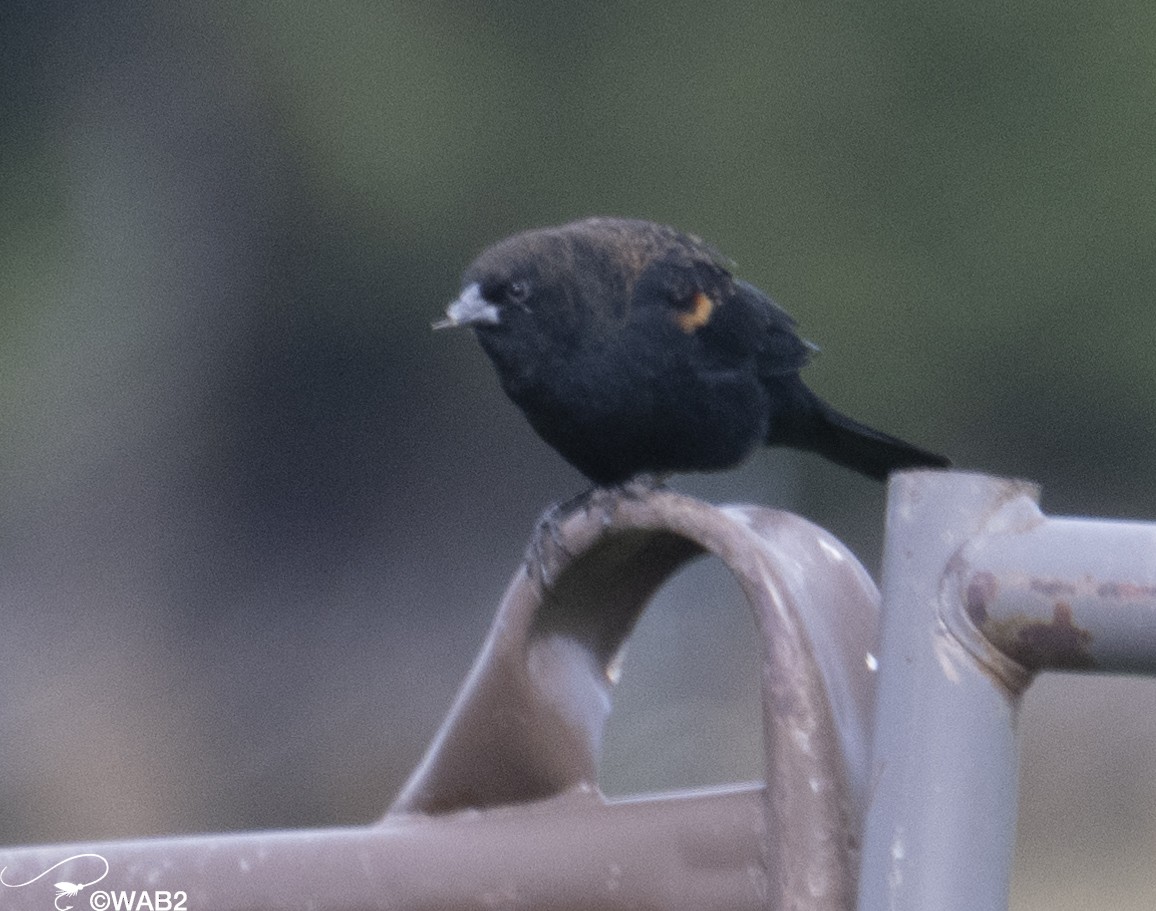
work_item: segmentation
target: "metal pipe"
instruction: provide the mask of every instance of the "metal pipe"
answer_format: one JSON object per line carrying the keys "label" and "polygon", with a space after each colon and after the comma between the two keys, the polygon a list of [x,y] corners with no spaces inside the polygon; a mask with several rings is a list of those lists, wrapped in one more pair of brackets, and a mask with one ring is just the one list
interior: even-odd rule
{"label": "metal pipe", "polygon": [[942,617],[944,571],[960,547],[1009,509],[1014,514],[1037,497],[1034,486],[968,473],[910,472],[893,476],[889,493],[883,574],[883,620],[872,758],[873,789],[865,824],[858,908],[862,911],[988,911],[1006,908],[1016,816],[1017,766],[1016,718],[1022,677],[1017,677],[1010,662],[1003,674],[975,657]]}
{"label": "metal pipe", "polygon": [[[0,851],[6,884],[41,875],[75,890],[92,879],[72,862],[46,877],[50,867],[78,852],[99,852],[109,865],[109,890],[186,890],[188,908],[461,909],[508,907],[547,909],[690,909],[806,908],[812,911],[844,911],[854,899],[859,831],[868,788],[867,765],[873,674],[869,653],[877,630],[878,592],[863,568],[838,540],[797,516],[757,507],[716,507],[664,490],[598,491],[566,514],[551,514],[532,543],[528,564],[515,575],[477,662],[430,750],[379,827],[313,832],[261,833]],[[734,574],[751,609],[764,650],[762,668],[767,786],[607,804],[600,798],[596,778],[603,725],[619,670],[621,647],[653,592],[684,562],[702,553],[714,553]],[[43,907],[43,895],[0,887],[0,906]]]}
{"label": "metal pipe", "polygon": [[577,790],[595,789],[602,728],[609,709],[621,646],[654,590],[681,565],[698,554],[713,553],[734,573],[752,611],[764,648],[762,678],[767,775],[765,839],[762,870],[765,906],[841,911],[854,900],[858,832],[868,791],[866,770],[873,674],[867,659],[877,631],[878,593],[866,572],[839,540],[795,515],[756,507],[714,507],[663,489],[631,492],[600,491],[565,515],[553,515],[530,550],[530,562],[509,587],[483,651],[431,748],[395,803],[392,812],[446,814],[465,809],[498,808]]}
{"label": "metal pipe", "polygon": [[[396,816],[370,827],[233,834],[0,850],[4,883],[21,884],[71,856],[92,852],[108,860],[107,876],[56,907],[160,907],[233,911],[296,909],[438,909],[442,911],[491,911],[496,908],[532,908],[541,911],[616,911],[659,907],[673,911],[757,911],[767,906],[762,854],[764,834],[763,788],[749,786],[690,795],[606,803],[592,793],[565,795],[535,804],[434,817]],[[103,869],[94,858],[81,858],[22,888],[0,887],[0,908],[51,909],[54,883],[85,884]]]}
{"label": "metal pipe", "polygon": [[993,646],[1029,671],[1056,670],[1156,674],[1156,525],[1148,523],[1043,517],[1036,509],[1034,518],[1026,511],[1013,528],[979,537],[964,548],[951,567],[955,594],[952,604]]}

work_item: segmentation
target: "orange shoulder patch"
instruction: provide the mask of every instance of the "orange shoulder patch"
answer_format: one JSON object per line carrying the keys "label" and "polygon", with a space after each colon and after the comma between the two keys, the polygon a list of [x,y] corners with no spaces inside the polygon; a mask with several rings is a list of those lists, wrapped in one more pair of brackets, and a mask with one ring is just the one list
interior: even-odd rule
{"label": "orange shoulder patch", "polygon": [[675,319],[681,329],[689,335],[708,323],[715,307],[714,301],[705,293],[700,291],[696,293],[692,301],[690,309],[684,311],[680,311],[675,315]]}

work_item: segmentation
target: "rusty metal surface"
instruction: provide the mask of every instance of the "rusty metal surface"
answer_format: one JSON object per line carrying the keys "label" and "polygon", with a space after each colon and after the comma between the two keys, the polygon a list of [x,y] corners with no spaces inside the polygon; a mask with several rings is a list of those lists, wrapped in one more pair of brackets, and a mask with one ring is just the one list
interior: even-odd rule
{"label": "rusty metal surface", "polygon": [[954,603],[991,644],[1029,671],[1056,670],[1156,674],[1156,524],[1044,517],[1034,506],[1023,510],[1009,528],[978,537],[960,552],[950,568],[956,592]]}
{"label": "rusty metal surface", "polygon": [[[868,789],[867,755],[874,680],[869,653],[877,632],[878,592],[862,567],[838,540],[797,516],[755,507],[715,507],[665,490],[600,494],[535,540],[532,563],[514,576],[477,662],[433,744],[386,817],[376,827],[216,836],[0,850],[7,883],[20,881],[77,852],[96,851],[110,862],[108,888],[184,890],[189,908],[600,909],[847,908],[853,902],[860,826]],[[620,649],[653,592],[687,560],[713,552],[737,577],[765,647],[762,670],[768,786],[606,803],[595,784],[601,738],[619,668]],[[4,907],[44,907],[44,893],[3,890]],[[44,882],[69,875],[64,867]]]}
{"label": "rusty metal surface", "polygon": [[[94,883],[69,856],[93,851],[108,860],[107,890],[184,896],[182,907],[228,909],[662,909],[849,908],[857,895],[859,911],[993,911],[1005,908],[1016,813],[1017,762],[1016,723],[1020,697],[1037,672],[1048,669],[1156,673],[1156,525],[1045,517],[1031,484],[959,472],[906,472],[892,478],[883,571],[887,614],[877,643],[878,591],[839,541],[797,516],[756,507],[715,507],[663,490],[601,493],[535,539],[530,563],[515,575],[474,668],[422,763],[381,823],[363,828],[243,834],[0,850],[0,907],[41,909],[52,902],[51,881],[63,889],[55,900],[91,908]],[[688,559],[715,553],[738,579],[764,648],[762,668],[767,785],[607,802],[596,788],[601,737],[620,667],[620,650],[653,592]]]}
{"label": "rusty metal surface", "polygon": [[872,762],[875,785],[865,827],[859,911],[913,911],[931,907],[948,911],[995,911],[1006,908],[1015,828],[1018,761],[1016,726],[1020,697],[1038,672],[1049,670],[1156,674],[1156,524],[1047,517],[1039,509],[1034,485],[975,474],[912,472],[894,476],[890,492],[883,583],[885,606]]}

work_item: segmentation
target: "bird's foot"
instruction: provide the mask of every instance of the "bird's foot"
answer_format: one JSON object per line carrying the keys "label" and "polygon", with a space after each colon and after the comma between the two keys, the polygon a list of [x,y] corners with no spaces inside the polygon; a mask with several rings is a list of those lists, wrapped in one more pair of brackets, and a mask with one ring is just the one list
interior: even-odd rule
{"label": "bird's foot", "polygon": [[588,515],[597,514],[604,528],[613,523],[616,502],[621,499],[640,500],[665,487],[664,477],[648,474],[641,474],[621,483],[603,486],[595,485],[566,500],[554,504],[547,508],[536,523],[526,554],[526,565],[529,575],[538,579],[543,587],[549,587],[555,580],[554,575],[560,564],[574,557],[564,544],[560,526],[574,513],[581,511]]}

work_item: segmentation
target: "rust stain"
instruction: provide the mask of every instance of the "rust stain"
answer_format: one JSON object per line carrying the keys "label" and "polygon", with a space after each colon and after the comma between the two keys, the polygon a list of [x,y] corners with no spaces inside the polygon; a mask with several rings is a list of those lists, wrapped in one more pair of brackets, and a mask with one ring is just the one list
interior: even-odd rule
{"label": "rust stain", "polygon": [[1027,667],[1074,670],[1095,667],[1095,662],[1089,651],[1092,640],[1092,634],[1074,623],[1071,605],[1064,601],[1059,601],[1054,605],[1052,623],[1030,622],[1020,626],[1011,644],[1014,657]]}
{"label": "rust stain", "polygon": [[978,627],[982,627],[988,619],[987,605],[998,595],[998,581],[992,573],[978,573],[970,580],[965,593],[965,608],[970,619]]}
{"label": "rust stain", "polygon": [[1130,601],[1156,598],[1156,586],[1146,585],[1124,582],[1107,582],[1099,586],[1096,591],[1098,596],[1105,599],[1126,600]]}
{"label": "rust stain", "polygon": [[1038,578],[1030,580],[1030,587],[1031,591],[1036,592],[1048,597],[1058,597],[1063,596],[1070,597],[1076,593],[1076,589],[1074,585],[1069,582],[1058,580],[1039,579]]}

